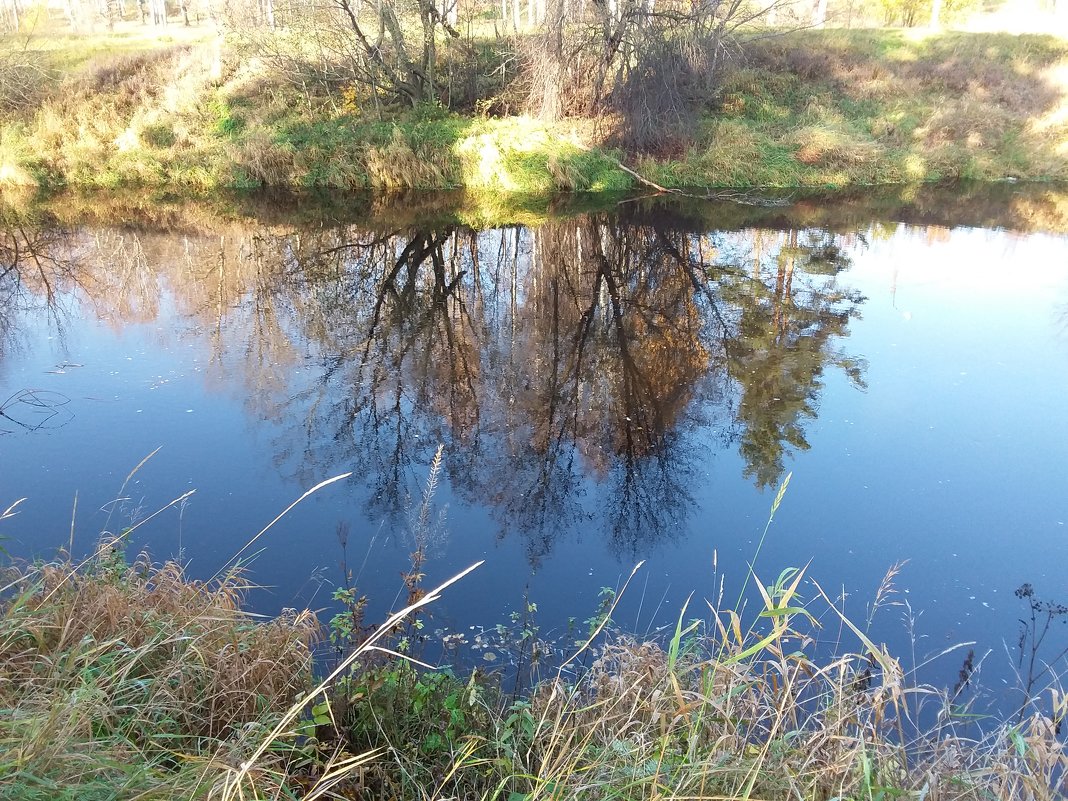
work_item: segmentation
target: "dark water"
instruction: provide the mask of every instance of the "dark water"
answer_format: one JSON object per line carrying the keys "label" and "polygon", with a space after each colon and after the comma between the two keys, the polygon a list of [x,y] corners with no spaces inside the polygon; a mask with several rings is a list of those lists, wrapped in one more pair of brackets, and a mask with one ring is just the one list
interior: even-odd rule
{"label": "dark water", "polygon": [[[902,561],[895,592],[869,622],[871,633],[908,661],[972,640],[991,681],[1010,681],[1022,602],[1012,592],[1026,581],[1044,598],[1065,602],[1068,559],[1068,245],[1065,204],[1046,190],[1003,189],[998,193],[888,202],[875,197],[803,202],[789,208],[625,203],[608,210],[547,216],[537,224],[475,230],[437,209],[369,209],[365,216],[304,202],[241,209],[131,202],[6,210],[0,248],[0,509],[25,496],[18,516],[0,524],[5,549],[18,556],[47,555],[72,540],[75,553],[91,552],[103,529],[119,533],[193,489],[196,493],[133,529],[130,542],[159,558],[181,557],[195,576],[211,576],[275,515],[317,482],[351,471],[295,508],[250,548],[251,604],[264,614],[295,606],[327,607],[347,565],[377,618],[397,604],[412,550],[426,546],[428,585],[482,558],[487,562],[436,606],[434,625],[452,630],[499,623],[530,600],[544,634],[593,615],[602,587],[616,587],[638,560],[645,560],[616,618],[642,635],[674,621],[685,596],[736,598],[782,479],[793,478],[756,563],[756,574],[768,584],[786,567],[801,567],[863,627],[883,574]],[[443,461],[428,523],[414,521],[438,446]],[[955,653],[927,670],[951,684],[961,661]],[[126,475],[157,447],[159,451],[121,489]],[[801,594],[812,601],[819,591],[805,580]]]}

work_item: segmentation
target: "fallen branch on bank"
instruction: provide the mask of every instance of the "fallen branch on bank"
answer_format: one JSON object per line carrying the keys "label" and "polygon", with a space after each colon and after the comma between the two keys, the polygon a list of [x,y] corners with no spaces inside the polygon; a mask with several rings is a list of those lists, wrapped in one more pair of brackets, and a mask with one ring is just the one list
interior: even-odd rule
{"label": "fallen branch on bank", "polygon": [[640,183],[653,189],[659,194],[669,194],[696,200],[715,200],[736,202],[748,205],[773,207],[786,206],[791,202],[791,198],[770,198],[729,190],[707,191],[703,194],[697,194],[685,191],[681,189],[664,187],[643,176],[616,159],[611,159],[619,168],[631,176]]}

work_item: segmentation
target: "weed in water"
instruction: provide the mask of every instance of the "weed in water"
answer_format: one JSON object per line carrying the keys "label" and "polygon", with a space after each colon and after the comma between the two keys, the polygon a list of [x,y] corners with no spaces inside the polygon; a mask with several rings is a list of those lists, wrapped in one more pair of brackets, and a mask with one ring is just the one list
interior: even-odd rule
{"label": "weed in water", "polygon": [[1022,720],[1034,703],[1039,685],[1051,685],[1055,688],[1064,667],[1064,661],[1068,654],[1068,645],[1061,648],[1059,643],[1053,647],[1058,650],[1051,656],[1044,653],[1043,648],[1055,623],[1068,624],[1068,606],[1043,600],[1036,597],[1033,585],[1026,583],[1015,590],[1015,596],[1029,606],[1026,616],[1020,619],[1020,628],[1017,646],[1017,667],[1023,695],[1018,717]]}

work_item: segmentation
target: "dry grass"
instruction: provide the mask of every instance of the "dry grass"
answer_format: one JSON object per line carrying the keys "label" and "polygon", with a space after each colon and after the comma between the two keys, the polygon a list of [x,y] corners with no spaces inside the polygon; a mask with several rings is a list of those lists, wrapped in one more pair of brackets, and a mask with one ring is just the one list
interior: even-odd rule
{"label": "dry grass", "polygon": [[[687,606],[680,613],[674,635],[667,644],[618,639],[604,648],[590,669],[575,681],[553,680],[537,688],[530,705],[539,722],[531,743],[538,789],[528,797],[565,798],[603,799],[625,797],[668,799],[818,799],[904,797],[940,799],[1054,799],[1068,789],[1068,749],[1059,737],[1060,695],[1055,692],[1052,716],[1038,714],[1015,725],[992,726],[988,734],[969,726],[967,705],[946,692],[910,682],[911,672],[852,623],[813,580],[814,599],[803,604],[800,594],[805,571],[788,569],[767,587],[751,572],[763,603],[753,626],[745,631],[738,611],[709,604],[709,634],[700,635],[700,621],[685,625]],[[858,647],[837,655],[815,656],[821,627],[818,618],[838,622]],[[893,602],[895,567],[889,571],[871,610]],[[772,518],[790,479],[785,479],[772,506]]]}
{"label": "dry grass", "polygon": [[12,189],[17,191],[35,188],[37,184],[36,179],[22,163],[22,156],[17,151],[13,154],[8,152],[3,143],[0,141],[0,189],[8,190]]}
{"label": "dry grass", "polygon": [[[791,158],[778,171],[804,184],[888,183],[956,178],[999,179],[1007,177],[1058,180],[1068,175],[1064,155],[1068,140],[1068,117],[1063,113],[1068,93],[1063,74],[1068,64],[1068,43],[1056,37],[842,30],[799,32],[752,42],[746,46],[745,66],[727,78],[721,113],[766,140],[762,163],[776,160],[784,147]],[[717,147],[713,136],[706,146],[710,153]],[[702,145],[694,158],[703,159]]]}
{"label": "dry grass", "polygon": [[850,137],[841,130],[818,124],[805,126],[792,133],[787,141],[791,146],[796,147],[796,157],[802,164],[813,166],[860,168],[873,165],[881,154],[881,148],[874,141],[855,136]]}
{"label": "dry grass", "polygon": [[556,680],[540,687],[531,704],[539,724],[529,752],[540,780],[530,798],[604,799],[617,797],[675,799],[813,799],[923,796],[932,799],[1052,799],[1061,797],[1068,757],[1051,718],[1036,715],[1018,727],[1004,726],[976,740],[962,733],[949,717],[927,731],[917,732],[907,709],[920,696],[945,703],[931,688],[907,688],[901,672],[876,669],[867,655],[855,654],[817,664],[785,641],[767,646],[753,659],[736,659],[749,643],[712,643],[712,652],[687,657],[671,669],[669,654],[659,644],[621,639],[611,643],[577,684]]}
{"label": "dry grass", "polygon": [[230,147],[235,165],[244,170],[252,181],[269,186],[291,185],[296,175],[296,163],[297,155],[292,145],[275,143],[266,132],[258,130],[249,135],[239,144],[234,143]]}
{"label": "dry grass", "polygon": [[187,578],[177,564],[153,565],[143,556],[128,566],[117,548],[106,544],[90,562],[78,567],[66,561],[25,569],[7,586],[0,621],[0,707],[6,710],[0,725],[0,796],[28,799],[46,791],[52,797],[96,797],[109,789],[120,797],[144,792],[193,793],[205,782],[202,766],[230,751],[308,686],[311,642],[318,630],[314,616],[305,613],[258,624],[240,609],[243,580],[235,573],[210,586]]}
{"label": "dry grass", "polygon": [[1000,142],[1015,121],[1009,111],[1001,107],[991,107],[965,96],[958,99],[949,101],[933,112],[929,119],[915,131],[915,137],[923,141],[926,147],[933,149],[948,144],[955,144],[971,150],[979,150],[993,148]]}
{"label": "dry grass", "polygon": [[415,189],[447,188],[456,185],[455,162],[447,150],[443,152],[433,148],[414,148],[401,129],[394,127],[389,143],[379,146],[369,146],[363,156],[364,165],[369,182],[372,187],[389,191],[399,191]]}
{"label": "dry grass", "polygon": [[[182,45],[92,61],[82,72],[70,75],[51,97],[42,102],[26,125],[28,135],[35,144],[44,172],[61,181],[111,186],[120,183],[159,184],[168,179],[166,168],[174,163],[188,167],[221,149],[221,144],[204,139],[205,131],[212,129],[211,111],[203,101],[210,87],[211,56],[209,47]],[[204,144],[212,145],[205,153]]]}

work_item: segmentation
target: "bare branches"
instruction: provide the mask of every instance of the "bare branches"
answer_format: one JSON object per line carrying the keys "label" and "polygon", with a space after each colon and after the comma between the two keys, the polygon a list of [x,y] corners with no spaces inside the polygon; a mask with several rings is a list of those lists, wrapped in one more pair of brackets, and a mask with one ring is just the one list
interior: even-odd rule
{"label": "bare branches", "polygon": [[22,50],[0,53],[0,112],[8,113],[31,107],[36,104],[51,78],[51,73],[41,62],[38,55]]}
{"label": "bare branches", "polygon": [[529,107],[547,119],[575,116],[590,116],[604,118],[614,129],[613,139],[628,150],[638,152],[667,152],[677,149],[688,139],[702,107],[714,101],[724,57],[732,50],[731,32],[754,12],[741,0],[696,0],[690,3],[673,0],[592,0],[589,15],[568,16],[561,1],[554,4],[542,34],[526,46],[524,55],[530,79]]}

